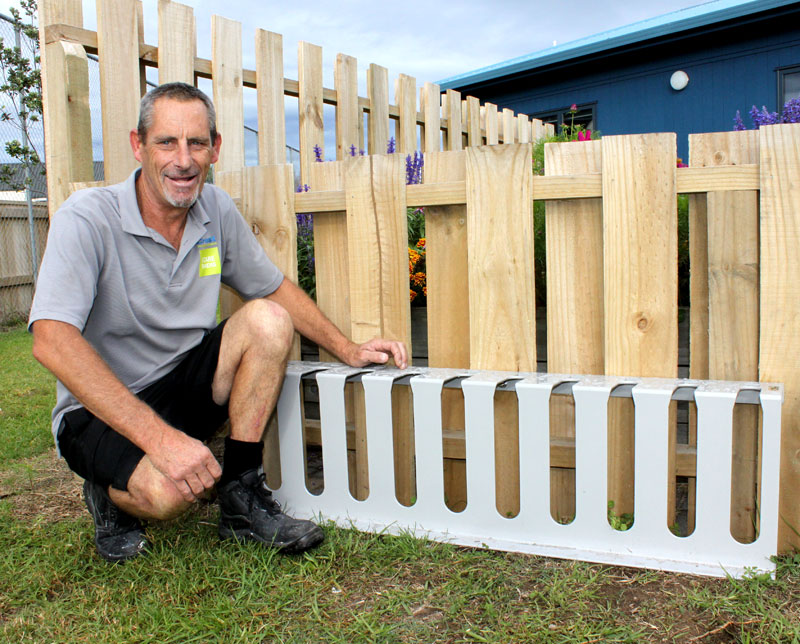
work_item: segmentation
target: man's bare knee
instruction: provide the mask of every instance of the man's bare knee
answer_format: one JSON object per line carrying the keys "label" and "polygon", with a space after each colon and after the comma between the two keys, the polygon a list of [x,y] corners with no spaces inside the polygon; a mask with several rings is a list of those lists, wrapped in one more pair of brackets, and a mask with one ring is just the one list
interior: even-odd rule
{"label": "man's bare knee", "polygon": [[291,318],[286,310],[278,304],[264,299],[250,301],[241,312],[245,314],[245,326],[251,345],[257,345],[281,353],[288,350],[292,344],[294,329]]}
{"label": "man's bare knee", "polygon": [[263,383],[265,379],[282,379],[284,366],[291,350],[294,334],[294,328],[288,312],[277,303],[263,299],[249,302],[230,318],[224,329],[217,366],[212,384],[212,396],[215,403],[219,405],[229,401],[235,381],[239,382],[240,389],[248,383]]}
{"label": "man's bare knee", "polygon": [[136,468],[128,483],[128,490],[123,492],[112,488],[109,491],[112,501],[128,513],[143,519],[165,520],[175,518],[187,510],[192,505],[184,499],[175,485],[166,477],[155,469],[146,456]]}
{"label": "man's bare knee", "polygon": [[150,509],[150,513],[152,518],[160,520],[166,520],[174,518],[182,514],[189,508],[191,504],[185,500],[176,487],[169,481],[165,479],[164,484],[158,489],[150,490],[146,502]]}

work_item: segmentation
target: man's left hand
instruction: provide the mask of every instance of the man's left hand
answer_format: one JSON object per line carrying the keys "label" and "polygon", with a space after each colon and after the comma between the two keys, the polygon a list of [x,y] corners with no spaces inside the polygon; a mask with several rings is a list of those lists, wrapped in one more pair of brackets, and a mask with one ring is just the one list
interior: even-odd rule
{"label": "man's left hand", "polygon": [[355,367],[362,367],[372,364],[386,364],[390,357],[394,359],[395,365],[402,370],[408,367],[408,353],[406,347],[402,342],[377,338],[359,345],[352,343],[348,348],[346,354],[340,357],[349,365]]}

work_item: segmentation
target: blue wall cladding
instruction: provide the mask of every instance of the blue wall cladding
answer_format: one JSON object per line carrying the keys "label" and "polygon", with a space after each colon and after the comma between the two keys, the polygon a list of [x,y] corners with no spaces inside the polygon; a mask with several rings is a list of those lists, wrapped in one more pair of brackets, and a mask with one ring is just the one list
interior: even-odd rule
{"label": "blue wall cladding", "polygon": [[[687,33],[649,41],[636,46],[563,62],[557,65],[458,89],[486,101],[530,115],[578,104],[596,103],[596,128],[604,134],[625,134],[666,131],[678,133],[678,155],[688,160],[688,133],[731,131],[736,110],[740,110],[747,128],[752,126],[748,113],[753,104],[777,111],[777,68],[800,64],[800,6],[799,2],[789,14],[754,22],[742,19]],[[685,90],[675,91],[669,86],[670,75],[677,70],[685,70],[690,80]]]}

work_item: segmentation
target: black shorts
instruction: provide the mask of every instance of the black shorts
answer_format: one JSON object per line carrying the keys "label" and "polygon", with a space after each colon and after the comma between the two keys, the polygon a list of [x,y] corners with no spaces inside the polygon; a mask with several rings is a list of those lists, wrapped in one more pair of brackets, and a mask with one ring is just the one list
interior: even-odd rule
{"label": "black shorts", "polygon": [[[228,418],[228,405],[218,406],[212,400],[212,383],[218,360],[224,321],[202,339],[172,371],[135,395],[151,407],[170,425],[199,440],[210,439]],[[130,477],[144,455],[140,448],[82,407],[64,414],[57,438],[60,451],[70,468],[84,479],[125,491]]]}

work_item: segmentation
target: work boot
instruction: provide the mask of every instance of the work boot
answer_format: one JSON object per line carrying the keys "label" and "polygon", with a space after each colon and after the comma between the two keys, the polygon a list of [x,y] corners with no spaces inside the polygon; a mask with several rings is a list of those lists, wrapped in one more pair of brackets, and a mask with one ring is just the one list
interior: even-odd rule
{"label": "work boot", "polygon": [[322,529],[311,521],[295,519],[284,514],[266,486],[264,472],[259,468],[246,471],[237,479],[228,482],[218,489],[220,509],[219,536],[224,539],[233,538],[256,541],[287,553],[299,553],[314,547],[321,543],[324,537]]}
{"label": "work boot", "polygon": [[112,502],[107,493],[100,485],[86,480],[83,487],[84,499],[87,507],[94,520],[95,528],[95,543],[97,551],[101,557],[112,562],[122,562],[136,557],[144,553],[147,546],[147,542],[141,522],[121,510]]}

